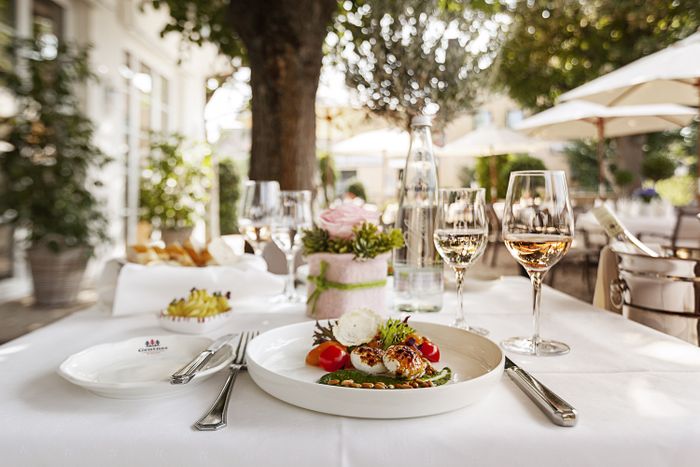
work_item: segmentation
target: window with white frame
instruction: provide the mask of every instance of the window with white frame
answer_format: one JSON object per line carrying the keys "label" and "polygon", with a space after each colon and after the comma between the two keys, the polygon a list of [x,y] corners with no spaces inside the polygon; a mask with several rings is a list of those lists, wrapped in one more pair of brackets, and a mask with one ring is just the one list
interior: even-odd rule
{"label": "window with white frame", "polygon": [[57,41],[63,38],[64,28],[64,9],[56,3],[50,0],[32,0],[33,31],[34,37],[38,38],[42,37],[49,42],[53,40]]}
{"label": "window with white frame", "polygon": [[0,70],[9,70],[12,66],[12,59],[5,54],[5,47],[9,42],[14,34],[15,22],[14,2],[11,0],[0,0]]}
{"label": "window with white frame", "polygon": [[514,109],[507,112],[506,117],[506,126],[509,128],[513,128],[519,123],[523,120],[523,112],[518,109]]}
{"label": "window with white frame", "polygon": [[479,110],[474,117],[474,128],[477,129],[486,126],[490,125],[492,122],[492,115],[490,111],[484,110]]}
{"label": "window with white frame", "polygon": [[126,241],[133,242],[138,216],[138,188],[141,170],[145,160],[149,153],[151,136],[153,132],[169,133],[171,124],[170,113],[170,82],[166,77],[154,71],[152,67],[137,58],[126,50],[120,72],[123,79],[123,103],[124,141],[126,170],[125,193]]}

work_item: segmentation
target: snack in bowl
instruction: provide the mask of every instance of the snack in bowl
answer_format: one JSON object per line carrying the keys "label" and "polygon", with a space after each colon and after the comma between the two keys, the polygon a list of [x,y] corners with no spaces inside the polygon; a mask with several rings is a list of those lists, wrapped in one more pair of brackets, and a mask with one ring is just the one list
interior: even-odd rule
{"label": "snack in bowl", "polygon": [[198,248],[188,240],[183,244],[176,242],[165,245],[166,246],[136,244],[129,247],[127,253],[127,261],[144,265],[155,265],[162,264],[189,267],[202,267],[218,265],[224,266],[234,264],[239,260],[239,256],[234,251],[222,238],[212,239],[208,245],[202,248]]}
{"label": "snack in bowl", "polygon": [[367,309],[359,309],[346,314],[336,321],[323,325],[317,321],[313,337],[315,346],[306,355],[306,364],[314,366],[318,366],[328,372],[317,381],[321,384],[366,389],[405,389],[433,387],[445,384],[451,380],[452,372],[448,367],[437,369],[432,364],[440,360],[439,347],[426,336],[419,335],[408,323],[408,317],[404,320],[392,319],[384,320],[374,311]]}
{"label": "snack in bowl", "polygon": [[230,293],[215,292],[210,294],[204,289],[191,288],[188,298],[173,299],[166,309],[160,313],[160,323],[165,328],[177,332],[192,334],[208,332],[224,322],[231,314],[231,307],[228,300],[232,297]]}

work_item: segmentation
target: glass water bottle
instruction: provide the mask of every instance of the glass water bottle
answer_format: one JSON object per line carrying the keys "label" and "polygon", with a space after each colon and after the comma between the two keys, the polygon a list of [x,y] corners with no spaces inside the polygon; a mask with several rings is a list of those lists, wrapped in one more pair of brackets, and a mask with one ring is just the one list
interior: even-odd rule
{"label": "glass water bottle", "polygon": [[393,264],[394,274],[395,306],[398,311],[407,312],[436,312],[442,308],[443,282],[443,264],[435,248],[433,240],[434,225],[437,209],[438,178],[431,137],[431,116],[415,116],[411,122],[411,143],[403,175],[399,197],[399,205],[395,227],[401,230],[405,241],[405,246],[394,251]]}

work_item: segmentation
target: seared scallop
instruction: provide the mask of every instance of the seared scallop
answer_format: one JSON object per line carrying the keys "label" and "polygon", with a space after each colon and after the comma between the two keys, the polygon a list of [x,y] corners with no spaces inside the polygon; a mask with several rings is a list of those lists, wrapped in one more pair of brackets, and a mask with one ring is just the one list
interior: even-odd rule
{"label": "seared scallop", "polygon": [[366,346],[360,346],[353,349],[350,356],[353,367],[368,374],[378,374],[385,373],[387,369],[383,363],[382,358],[384,353],[382,349]]}
{"label": "seared scallop", "polygon": [[390,373],[398,377],[409,379],[414,379],[423,375],[427,367],[427,364],[418,350],[413,347],[405,345],[392,345],[384,352],[383,361],[384,365]]}

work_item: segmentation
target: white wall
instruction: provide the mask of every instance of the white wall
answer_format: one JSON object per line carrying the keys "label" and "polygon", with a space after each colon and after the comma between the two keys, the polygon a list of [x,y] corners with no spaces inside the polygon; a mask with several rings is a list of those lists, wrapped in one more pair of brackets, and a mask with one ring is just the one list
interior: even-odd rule
{"label": "white wall", "polygon": [[[91,83],[83,93],[85,111],[96,127],[95,142],[115,160],[98,175],[106,184],[102,192],[107,200],[107,214],[110,220],[110,234],[114,242],[111,251],[123,252],[127,170],[138,177],[138,154],[131,148],[132,165],[127,169],[129,150],[125,144],[126,124],[125,82],[123,76],[124,54],[128,51],[137,62],[142,62],[158,75],[169,80],[169,98],[170,106],[168,131],[181,133],[191,140],[204,140],[205,81],[223,65],[213,45],[200,48],[193,46],[181,47],[179,35],[174,34],[162,39],[159,34],[168,17],[166,10],[156,11],[149,7],[143,12],[139,11],[140,0],[53,0],[64,8],[64,35],[67,40],[92,45],[91,58],[93,71],[99,75],[99,81]],[[32,0],[17,0],[16,17],[18,34],[26,35],[31,33]],[[131,129],[132,133],[138,130],[138,103],[132,98]],[[155,123],[159,121],[159,108],[154,107],[151,114]],[[135,222],[135,212],[130,219]],[[135,204],[133,192],[130,197]]]}

